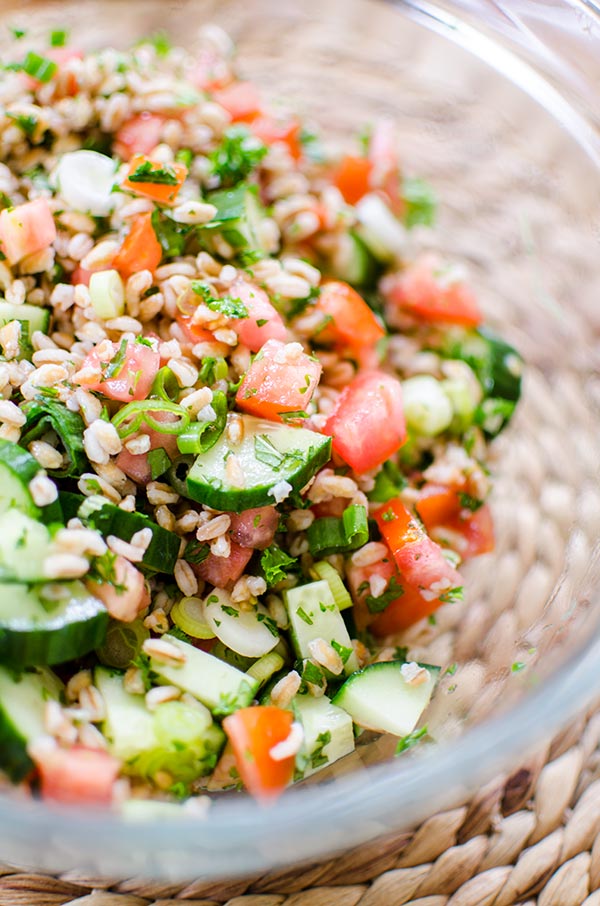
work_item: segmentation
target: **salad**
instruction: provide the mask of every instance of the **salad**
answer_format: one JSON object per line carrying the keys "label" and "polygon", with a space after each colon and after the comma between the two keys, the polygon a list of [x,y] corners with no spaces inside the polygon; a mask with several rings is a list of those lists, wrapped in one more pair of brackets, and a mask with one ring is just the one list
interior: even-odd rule
{"label": "salad", "polygon": [[0,131],[0,769],[7,780],[51,801],[127,807],[137,800],[205,802],[207,794],[244,788],[263,802],[352,752],[360,733],[392,733],[401,753],[427,733],[420,722],[444,665],[415,662],[399,644],[403,631],[463,596],[460,562],[493,550],[488,444],[508,424],[519,396],[522,362],[516,350],[482,325],[481,307],[459,266],[427,251],[436,202],[428,184],[402,173],[393,123],[376,121],[340,153],[313,128],[237,74],[231,42],[219,28],[208,26],[193,54],[173,47],[162,33],[124,51],[81,52],[61,29],[36,42],[19,29],[2,61]]}

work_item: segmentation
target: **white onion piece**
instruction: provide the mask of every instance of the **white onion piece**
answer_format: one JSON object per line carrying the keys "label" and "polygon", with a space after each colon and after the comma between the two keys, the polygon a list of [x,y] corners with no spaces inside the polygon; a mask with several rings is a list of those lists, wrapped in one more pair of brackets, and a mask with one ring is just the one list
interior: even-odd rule
{"label": "white onion piece", "polygon": [[125,288],[120,274],[114,269],[96,272],[91,275],[89,286],[90,299],[95,312],[103,321],[123,316],[125,309]]}
{"label": "white onion piece", "polygon": [[222,589],[215,588],[204,601],[204,613],[207,622],[221,642],[239,654],[249,657],[258,658],[270,651],[278,644],[279,637],[271,632],[268,626],[273,624],[266,609],[259,604],[255,610],[243,611],[233,604],[228,593]]}
{"label": "white onion piece", "polygon": [[109,215],[113,209],[115,201],[112,189],[115,182],[115,162],[107,156],[91,150],[81,150],[67,153],[61,157],[54,174],[54,179],[59,193],[69,206],[78,211],[101,217]]}
{"label": "white onion piece", "polygon": [[358,233],[375,257],[384,262],[399,258],[406,254],[407,244],[407,232],[405,227],[399,222],[385,202],[380,196],[374,193],[370,193],[362,197],[356,206],[356,213],[359,223]]}

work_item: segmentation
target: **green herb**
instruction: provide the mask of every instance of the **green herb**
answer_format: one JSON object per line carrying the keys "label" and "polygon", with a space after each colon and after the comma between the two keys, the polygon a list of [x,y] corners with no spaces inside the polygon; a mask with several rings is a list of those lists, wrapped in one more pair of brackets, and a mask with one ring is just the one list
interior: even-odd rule
{"label": "green herb", "polygon": [[210,546],[205,542],[201,542],[193,538],[185,547],[183,555],[183,559],[192,564],[198,564],[204,561],[208,556],[210,552]]}
{"label": "green herb", "polygon": [[367,607],[370,613],[379,613],[385,610],[389,605],[403,594],[404,590],[395,576],[392,576],[385,592],[380,595],[375,597],[370,594],[366,596],[365,601]]}
{"label": "green herb", "polygon": [[256,324],[259,328],[267,324],[269,319],[263,318],[256,320]]}
{"label": "green herb", "polygon": [[397,517],[392,508],[390,508],[383,512],[381,518],[386,522],[395,521]]}
{"label": "green herb", "polygon": [[9,111],[6,115],[10,119],[12,119],[28,138],[32,137],[38,124],[38,120],[34,115],[18,114]]}
{"label": "green herb", "polygon": [[21,28],[15,27],[9,27],[12,34],[15,40],[19,40],[26,36],[27,32],[26,30]]}
{"label": "green herb", "polygon": [[518,672],[522,670],[527,666],[524,662],[516,661],[511,666],[511,671],[514,672]]}
{"label": "green herb", "polygon": [[273,587],[286,578],[287,572],[290,568],[296,565],[297,559],[289,556],[275,544],[272,544],[261,553],[260,564],[268,587]]}
{"label": "green herb", "polygon": [[295,411],[282,412],[278,413],[279,416],[285,424],[296,419],[305,419],[309,417],[308,413],[303,410],[293,410]]}
{"label": "green herb", "polygon": [[164,256],[168,258],[183,256],[188,238],[195,228],[191,225],[181,224],[177,223],[165,213],[156,208],[152,215],[151,222],[157,238],[163,250]]}
{"label": "green herb", "polygon": [[332,640],[331,643],[332,648],[338,653],[341,659],[343,664],[347,664],[346,663],[353,652],[353,650],[351,647],[344,646],[336,641],[337,640]]}
{"label": "green herb", "polygon": [[256,459],[278,471],[281,467],[285,459],[285,455],[278,451],[266,434],[256,435],[254,441],[254,454]]}
{"label": "green herb", "polygon": [[127,590],[126,586],[116,581],[116,570],[115,563],[118,556],[108,549],[104,554],[94,557],[87,575],[90,579],[98,584],[104,584],[111,585],[118,594],[124,594]]}
{"label": "green herb", "polygon": [[322,669],[316,664],[310,660],[306,660],[303,665],[302,674],[302,679],[304,683],[310,683],[317,686],[322,686],[325,679]]}
{"label": "green herb", "polygon": [[363,156],[367,156],[368,153],[373,132],[373,127],[371,123],[366,123],[357,136],[358,143]]}
{"label": "green herb", "polygon": [[401,661],[406,662],[408,657],[408,650],[409,650],[407,646],[396,646],[394,654],[394,660],[398,660]]}
{"label": "green herb", "polygon": [[275,621],[270,617],[266,614],[259,612],[257,614],[257,621],[263,623],[269,631],[275,638],[279,638],[279,630]]}
{"label": "green herb", "polygon": [[182,781],[178,781],[168,788],[168,792],[170,792],[176,799],[180,800],[184,800],[188,798],[190,794],[190,790],[188,784]]}
{"label": "green herb", "polygon": [[121,371],[125,363],[127,352],[128,341],[122,338],[118,351],[113,357],[103,368],[103,380],[106,380],[117,377]]}
{"label": "green herb", "polygon": [[193,644],[193,639],[179,627],[174,625],[169,628],[169,635],[175,638],[188,643],[189,644]]}
{"label": "green herb", "polygon": [[313,625],[313,620],[311,616],[301,607],[296,610],[298,617],[304,621],[308,625]]}
{"label": "green herb", "polygon": [[446,669],[445,673],[451,676],[455,674],[458,666],[456,662],[454,662]]}
{"label": "green herb", "polygon": [[472,512],[476,512],[484,504],[484,500],[477,497],[475,497],[464,492],[460,492],[459,495],[460,506]]}
{"label": "green herb", "polygon": [[331,742],[331,731],[324,731],[318,735],[315,748],[311,754],[310,759],[311,768],[316,769],[328,763],[329,759],[323,752],[325,746]]}
{"label": "green herb", "polygon": [[194,156],[192,150],[189,148],[183,148],[176,152],[175,161],[184,165],[189,170],[192,164]]}
{"label": "green herb", "polygon": [[412,748],[420,742],[428,733],[428,729],[426,725],[399,739],[396,747],[395,754],[399,755]]}
{"label": "green herb", "polygon": [[242,267],[249,271],[250,275],[253,276],[252,272],[250,269],[253,264],[265,257],[265,253],[257,249],[245,249],[240,251],[237,256],[241,267]]}
{"label": "green herb", "polygon": [[428,624],[433,626],[437,625],[437,620],[436,615],[432,613],[428,615],[427,620]]}
{"label": "green herb", "polygon": [[69,32],[65,29],[59,29],[51,32],[50,39],[50,43],[52,47],[62,47],[66,45],[69,36]]}
{"label": "green herb", "polygon": [[445,592],[439,595],[439,600],[443,603],[454,603],[463,599],[464,593],[464,587],[462,586],[452,588]]}
{"label": "green herb", "polygon": [[314,163],[325,163],[327,158],[319,135],[314,131],[305,127],[300,131],[299,140],[302,146],[303,153],[308,160]]}
{"label": "green herb", "polygon": [[149,44],[154,47],[158,57],[164,58],[168,55],[172,48],[172,44],[166,31],[160,30],[143,39],[138,43],[143,44]]}
{"label": "green herb", "polygon": [[402,193],[405,204],[405,212],[404,219],[406,225],[409,229],[417,225],[431,226],[435,223],[437,203],[436,195],[430,185],[424,180],[420,178],[406,178],[403,183]]}
{"label": "green herb", "polygon": [[306,310],[309,305],[313,305],[318,297],[320,296],[321,290],[319,287],[312,287],[309,293],[306,297],[291,300],[287,309],[286,314],[289,320],[292,320],[302,314]]}
{"label": "green herb", "polygon": [[150,658],[142,652],[132,661],[132,666],[136,667],[140,672],[145,691],[147,692],[152,688],[153,682],[157,679],[157,675],[152,669]]}
{"label": "green herb", "polygon": [[220,185],[224,187],[231,187],[244,180],[250,175],[267,153],[267,148],[261,141],[251,134],[247,128],[239,126],[233,126],[226,131],[220,146],[208,155],[212,175],[218,177]]}
{"label": "green herb", "polygon": [[170,467],[171,461],[169,457],[163,448],[160,447],[148,452],[147,457],[148,464],[150,467],[152,481],[163,475]]}
{"label": "green herb", "polygon": [[406,487],[407,481],[396,464],[388,460],[377,475],[375,479],[375,484],[373,490],[368,494],[369,500],[380,503],[384,503],[398,496],[402,490]]}
{"label": "green herb", "polygon": [[158,184],[172,186],[176,186],[178,182],[177,176],[173,168],[168,165],[157,167],[150,161],[145,161],[137,167],[133,173],[128,176],[128,181],[134,183]]}
{"label": "green herb", "polygon": [[52,79],[58,68],[55,62],[32,51],[29,51],[26,56],[21,67],[25,73],[43,83],[47,83]]}
{"label": "green herb", "polygon": [[193,292],[201,297],[204,304],[213,311],[220,313],[229,318],[247,318],[249,313],[246,307],[239,298],[225,297],[215,297],[211,286],[203,281],[194,280],[191,285]]}
{"label": "green herb", "polygon": [[234,618],[239,618],[239,611],[232,607],[225,605],[224,604],[221,608],[224,613]]}

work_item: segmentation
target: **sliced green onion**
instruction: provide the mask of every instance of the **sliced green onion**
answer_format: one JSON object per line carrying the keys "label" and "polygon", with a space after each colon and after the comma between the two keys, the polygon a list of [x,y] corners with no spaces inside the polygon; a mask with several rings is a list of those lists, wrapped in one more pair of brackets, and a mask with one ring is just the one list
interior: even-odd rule
{"label": "sliced green onion", "polygon": [[95,312],[99,318],[106,320],[123,316],[125,309],[125,289],[121,276],[117,270],[112,269],[93,273],[90,278],[89,287],[90,299]]}
{"label": "sliced green onion", "polygon": [[180,389],[174,374],[168,366],[163,366],[157,373],[151,388],[150,396],[154,396],[169,402],[177,402]]}
{"label": "sliced green onion", "polygon": [[88,461],[84,451],[83,436],[85,425],[79,413],[73,412],[60,402],[48,399],[39,399],[25,403],[21,408],[27,419],[22,431],[19,444],[26,449],[32,441],[39,439],[50,431],[54,431],[60,440],[66,460],[64,465],[56,469],[47,469],[48,474],[54,477],[78,477],[88,469]]}
{"label": "sliced green onion", "polygon": [[69,33],[66,29],[58,29],[51,32],[50,39],[50,43],[52,47],[62,47],[66,45],[68,39]]}
{"label": "sliced green onion", "polygon": [[[190,420],[189,413],[182,407],[168,400],[152,399],[133,401],[126,405],[113,416],[112,423],[116,427],[121,438],[128,437],[137,431],[144,421],[151,429],[163,434],[169,434],[178,435],[188,427]],[[153,418],[152,412],[171,412],[178,416],[178,421],[168,422],[160,422]]]}
{"label": "sliced green onion", "polygon": [[203,357],[198,379],[206,385],[213,385],[216,381],[226,379],[228,375],[228,366],[226,360],[221,357]]}
{"label": "sliced green onion", "polygon": [[57,64],[53,61],[38,54],[29,50],[22,65],[23,72],[43,83],[49,82],[57,71]]}
{"label": "sliced green onion", "polygon": [[228,408],[226,395],[222,391],[218,391],[213,394],[211,405],[217,417],[211,422],[198,422],[192,423],[183,431],[179,435],[177,441],[179,450],[183,454],[192,454],[196,455],[205,453],[212,448],[222,435],[226,425]]}
{"label": "sliced green onion", "polygon": [[339,610],[343,610],[351,607],[353,602],[351,597],[338,572],[331,564],[326,561],[320,561],[313,564],[310,572],[315,574],[315,578],[327,581],[336,604]]}
{"label": "sliced green onion", "polygon": [[284,658],[279,654],[273,651],[271,651],[261,657],[250,666],[246,672],[247,675],[259,682],[259,688],[265,684],[268,680],[284,666]]}
{"label": "sliced green onion", "polygon": [[344,512],[342,518],[328,517],[317,519],[310,525],[307,531],[310,552],[314,556],[327,556],[337,553],[342,553],[356,549],[366,544],[369,538],[369,532],[366,508],[360,505],[351,505]]}
{"label": "sliced green onion", "polygon": [[208,639],[215,638],[215,634],[208,624],[204,615],[204,608],[202,600],[196,597],[184,597],[173,606],[170,614],[171,618],[177,627],[193,638],[200,639]]}

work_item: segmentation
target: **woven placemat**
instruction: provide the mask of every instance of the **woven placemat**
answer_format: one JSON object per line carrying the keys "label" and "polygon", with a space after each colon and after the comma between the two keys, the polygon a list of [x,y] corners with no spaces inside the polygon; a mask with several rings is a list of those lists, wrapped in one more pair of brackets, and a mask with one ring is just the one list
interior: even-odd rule
{"label": "woven placemat", "polygon": [[600,711],[578,720],[546,746],[540,748],[513,772],[496,778],[466,804],[434,815],[413,832],[385,838],[331,859],[251,878],[177,884],[134,879],[124,880],[90,878],[70,871],[55,878],[0,865],[0,906],[232,906],[515,906],[600,906]]}

